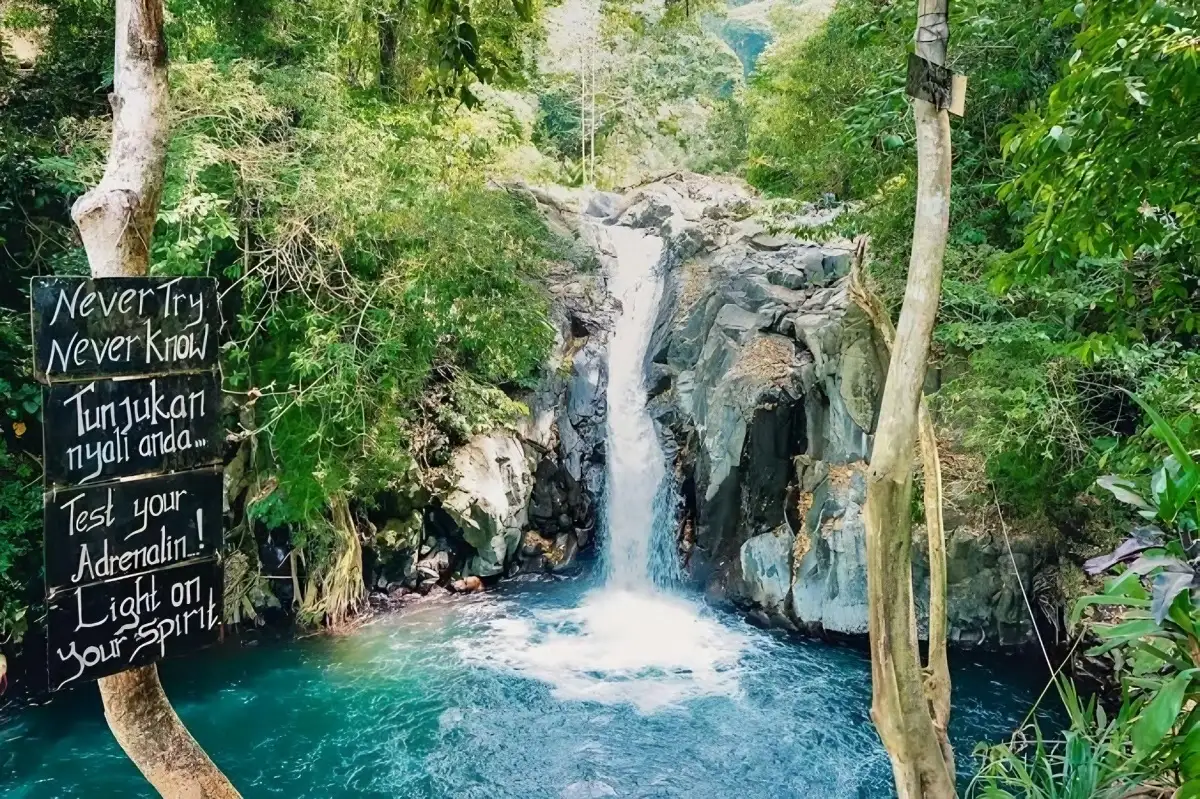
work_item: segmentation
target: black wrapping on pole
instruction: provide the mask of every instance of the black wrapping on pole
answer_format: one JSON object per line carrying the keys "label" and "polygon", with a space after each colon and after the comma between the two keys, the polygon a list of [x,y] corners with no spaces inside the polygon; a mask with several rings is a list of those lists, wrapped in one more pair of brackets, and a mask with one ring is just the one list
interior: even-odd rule
{"label": "black wrapping on pole", "polygon": [[948,68],[931,62],[914,53],[909,55],[906,88],[906,93],[912,97],[922,99],[932,104],[940,110],[949,108],[951,102],[952,82],[953,74]]}

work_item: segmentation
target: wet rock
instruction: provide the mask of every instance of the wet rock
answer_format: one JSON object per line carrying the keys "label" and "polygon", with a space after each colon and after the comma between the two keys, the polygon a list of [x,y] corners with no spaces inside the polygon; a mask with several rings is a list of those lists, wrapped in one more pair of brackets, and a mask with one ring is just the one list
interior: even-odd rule
{"label": "wet rock", "polygon": [[647,384],[647,396],[651,399],[669,390],[678,374],[669,365],[658,363],[651,363],[649,369]]}
{"label": "wet rock", "polygon": [[791,565],[794,537],[785,531],[781,530],[774,533],[767,533],[752,537],[743,543],[740,552],[740,564],[745,590],[743,598],[766,610],[778,612],[783,609],[790,593],[792,570]]}
{"label": "wet rock", "polygon": [[584,212],[587,216],[605,218],[609,217],[615,214],[620,206],[622,199],[621,195],[608,192],[596,192],[590,198]]}
{"label": "wet rock", "polygon": [[441,550],[417,561],[416,567],[419,574],[426,578],[439,579],[449,574],[452,566],[451,553],[445,550]]}
{"label": "wet rock", "polygon": [[781,249],[793,240],[791,239],[764,233],[760,233],[751,237],[749,240],[752,246],[759,250],[776,251]]}
{"label": "wet rock", "polygon": [[551,550],[555,544],[532,530],[525,532],[521,551],[523,556],[532,558],[539,556]]}
{"label": "wet rock", "polygon": [[578,553],[578,543],[575,536],[569,533],[559,534],[555,540],[553,548],[550,552],[546,553],[546,559],[551,563],[551,572],[560,573],[570,570],[575,564],[576,557]]}
{"label": "wet rock", "polygon": [[746,620],[750,623],[759,628],[768,629],[772,627],[771,617],[763,610],[759,608],[754,608],[746,615]]}
{"label": "wet rock", "polygon": [[802,625],[843,633],[862,634],[867,632],[868,617],[866,583],[865,526],[862,519],[862,506],[865,500],[864,464],[826,464],[816,468],[811,460],[800,459],[798,463],[799,480],[810,487],[800,493],[801,509],[808,508],[802,517],[803,527],[797,534],[795,574],[790,611],[793,618]]}
{"label": "wet rock", "polygon": [[826,249],[823,255],[823,266],[826,274],[830,277],[841,277],[848,274],[852,255],[848,248]]}
{"label": "wet rock", "polygon": [[605,402],[603,397],[604,375],[604,353],[597,347],[584,346],[575,356],[572,362],[572,368],[567,400],[567,415],[572,424],[578,424],[584,420],[603,415]]}
{"label": "wet rock", "polygon": [[662,194],[653,192],[645,192],[623,211],[619,219],[619,224],[637,228],[648,228],[655,229],[659,228],[675,214],[675,210]]}
{"label": "wet rock", "polygon": [[[952,503],[945,517],[947,565],[947,594],[948,638],[961,646],[1017,645],[1032,640],[1034,633],[1022,593],[1022,585],[1032,591],[1037,581],[1038,568],[1046,561],[1048,539],[1035,520],[1009,527],[1008,544],[993,508],[981,503],[960,513]],[[928,600],[927,541],[923,526],[917,524],[914,528],[914,589],[920,630],[925,631]],[[1042,632],[1052,639],[1057,636],[1051,623]]]}
{"label": "wet rock", "polygon": [[464,573],[484,577],[500,574],[509,556],[515,551],[528,518],[527,507],[533,487],[533,475],[522,445],[513,433],[495,433],[478,436],[454,453],[453,463],[457,478],[453,488],[443,502],[443,508],[461,529],[463,538],[477,553],[467,561]]}

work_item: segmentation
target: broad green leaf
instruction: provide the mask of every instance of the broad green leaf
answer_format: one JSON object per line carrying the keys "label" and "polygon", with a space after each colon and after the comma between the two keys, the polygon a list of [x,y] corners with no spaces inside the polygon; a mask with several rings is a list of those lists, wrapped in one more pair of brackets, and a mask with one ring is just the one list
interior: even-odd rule
{"label": "broad green leaf", "polygon": [[1153,635],[1162,631],[1158,623],[1152,619],[1143,619],[1112,625],[1104,625],[1098,624],[1093,627],[1094,632],[1103,639],[1114,638],[1124,638],[1132,636],[1142,636]]}
{"label": "broad green leaf", "polygon": [[1147,754],[1158,746],[1174,724],[1180,712],[1187,689],[1191,683],[1194,669],[1177,675],[1162,687],[1144,707],[1131,732],[1131,737],[1135,752],[1141,755]]}
{"label": "broad green leaf", "polygon": [[1142,585],[1136,572],[1127,571],[1106,584],[1104,595],[1109,596],[1124,596],[1136,599],[1149,599],[1150,595]]}
{"label": "broad green leaf", "polygon": [[1195,462],[1186,448],[1176,435],[1171,427],[1159,413],[1136,394],[1131,395],[1151,418],[1156,434],[1167,443],[1172,453],[1185,473],[1191,476],[1192,490],[1195,490],[1196,484],[1200,483],[1200,467]]}
{"label": "broad green leaf", "polygon": [[1112,493],[1118,501],[1144,509],[1153,508],[1143,497],[1134,490],[1136,486],[1132,481],[1117,475],[1106,475],[1096,479],[1096,485]]}
{"label": "broad green leaf", "polygon": [[1070,621],[1072,626],[1078,623],[1087,607],[1094,606],[1117,606],[1143,608],[1150,608],[1152,601],[1148,598],[1143,599],[1130,597],[1089,595],[1078,600],[1072,612]]}
{"label": "broad green leaf", "polygon": [[1200,725],[1194,725],[1182,742],[1180,756],[1180,770],[1184,779],[1190,781],[1200,781]]}

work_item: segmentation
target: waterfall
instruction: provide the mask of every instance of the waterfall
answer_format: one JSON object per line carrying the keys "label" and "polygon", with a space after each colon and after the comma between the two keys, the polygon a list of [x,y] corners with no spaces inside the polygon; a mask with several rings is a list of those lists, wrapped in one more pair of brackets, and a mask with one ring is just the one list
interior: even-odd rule
{"label": "waterfall", "polygon": [[647,406],[646,366],[648,349],[663,292],[662,238],[622,226],[597,226],[599,238],[607,240],[602,248],[615,258],[608,286],[622,307],[609,340],[606,438],[607,482],[603,504],[605,583],[588,591],[573,608],[533,610],[532,614],[492,620],[487,634],[459,648],[465,660],[507,670],[548,683],[557,698],[611,704],[628,704],[645,714],[701,697],[741,695],[738,666],[748,638],[723,624],[698,602],[682,592],[657,590],[676,582],[679,568],[674,546],[674,486],[668,477],[666,459]]}
{"label": "waterfall", "polygon": [[606,451],[608,474],[605,517],[607,532],[606,574],[608,585],[624,589],[649,589],[652,585],[651,562],[651,538],[666,520],[656,499],[660,495],[665,476],[665,457],[648,410],[645,371],[646,356],[663,289],[663,277],[657,267],[662,251],[662,240],[636,229],[616,226],[606,228],[616,261],[609,288],[622,307],[609,342]]}

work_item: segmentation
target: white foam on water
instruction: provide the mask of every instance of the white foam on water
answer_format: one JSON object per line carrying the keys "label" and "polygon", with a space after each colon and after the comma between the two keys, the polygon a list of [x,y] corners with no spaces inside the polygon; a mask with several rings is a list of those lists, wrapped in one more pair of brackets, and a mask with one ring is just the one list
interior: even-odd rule
{"label": "white foam on water", "polygon": [[492,619],[481,637],[461,642],[460,655],[467,661],[511,671],[549,684],[556,699],[630,705],[644,714],[706,696],[739,697],[738,663],[747,643],[745,636],[721,624],[695,602],[661,593],[605,587],[587,594],[576,609],[535,611],[532,616]]}

